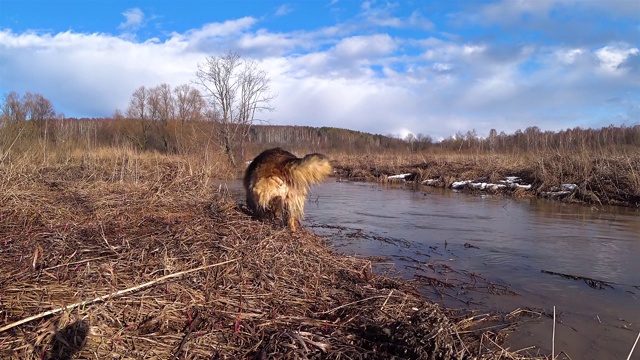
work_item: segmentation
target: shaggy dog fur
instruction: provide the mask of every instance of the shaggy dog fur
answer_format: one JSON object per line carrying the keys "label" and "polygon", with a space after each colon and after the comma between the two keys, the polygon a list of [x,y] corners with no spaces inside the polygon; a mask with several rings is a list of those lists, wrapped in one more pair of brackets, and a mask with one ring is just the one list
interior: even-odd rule
{"label": "shaggy dog fur", "polygon": [[283,221],[288,224],[291,231],[295,232],[302,218],[306,199],[310,186],[318,183],[325,179],[332,171],[332,167],[326,157],[321,154],[309,154],[300,159],[291,153],[280,148],[275,148],[264,151],[251,162],[246,170],[243,182],[247,198],[247,206],[259,218],[273,218],[281,216]]}

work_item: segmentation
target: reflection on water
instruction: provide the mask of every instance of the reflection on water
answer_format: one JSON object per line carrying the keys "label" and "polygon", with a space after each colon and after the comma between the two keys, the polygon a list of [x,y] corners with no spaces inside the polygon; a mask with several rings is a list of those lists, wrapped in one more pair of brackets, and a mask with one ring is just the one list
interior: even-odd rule
{"label": "reflection on water", "polygon": [[[366,256],[385,256],[392,260],[397,270],[404,270],[402,276],[412,278],[425,271],[428,264],[445,264],[466,274],[475,274],[515,291],[520,296],[507,296],[484,292],[466,294],[465,300],[480,311],[497,310],[508,312],[523,307],[539,309],[548,314],[554,305],[559,313],[559,323],[556,336],[556,351],[564,350],[574,359],[626,358],[640,328],[640,212],[632,209],[610,207],[598,208],[557,203],[544,200],[518,200],[495,196],[472,196],[443,189],[423,188],[419,191],[362,183],[328,182],[313,188],[306,206],[305,225],[320,235],[327,236],[339,251]],[[510,337],[512,349],[534,345],[550,353],[550,337],[551,321],[544,317]],[[541,272],[542,270],[594,279],[610,283],[614,289],[595,290],[583,282]],[[448,306],[461,307],[462,303],[433,297]]]}

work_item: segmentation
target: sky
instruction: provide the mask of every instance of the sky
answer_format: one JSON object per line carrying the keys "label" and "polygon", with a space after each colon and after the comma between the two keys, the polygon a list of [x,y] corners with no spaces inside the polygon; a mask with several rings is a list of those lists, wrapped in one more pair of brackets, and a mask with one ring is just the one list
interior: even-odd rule
{"label": "sky", "polygon": [[193,84],[197,67],[210,56],[221,56],[233,50],[246,59],[256,61],[270,79],[273,111],[255,115],[257,119],[280,125],[330,126],[386,135],[424,134],[436,140],[475,130],[479,136],[487,136],[491,128],[509,133],[532,126],[555,131],[579,126],[585,128],[640,124],[640,0],[448,0],[360,1],[348,0],[304,1],[240,0],[231,1],[93,0],[0,0],[0,96],[12,91],[39,93],[51,100],[57,112],[69,117],[112,117],[116,109],[125,112],[134,91],[141,86]]}

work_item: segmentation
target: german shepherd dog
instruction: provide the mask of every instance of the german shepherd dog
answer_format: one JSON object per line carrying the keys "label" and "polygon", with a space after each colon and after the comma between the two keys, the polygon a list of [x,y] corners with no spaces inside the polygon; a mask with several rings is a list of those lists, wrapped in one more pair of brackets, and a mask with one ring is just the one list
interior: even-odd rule
{"label": "german shepherd dog", "polygon": [[304,213],[304,206],[310,186],[318,183],[325,179],[332,171],[332,166],[324,155],[315,153],[299,158],[291,153],[280,148],[265,150],[251,162],[246,170],[243,183],[246,191],[247,205],[256,217],[274,219],[281,216],[284,223],[288,225],[291,232],[296,232]]}

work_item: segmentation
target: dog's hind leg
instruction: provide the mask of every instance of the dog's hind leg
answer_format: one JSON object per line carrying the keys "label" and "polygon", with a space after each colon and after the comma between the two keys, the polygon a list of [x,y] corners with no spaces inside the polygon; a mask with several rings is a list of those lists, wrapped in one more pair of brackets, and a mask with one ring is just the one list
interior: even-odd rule
{"label": "dog's hind leg", "polygon": [[288,217],[288,225],[291,232],[294,233],[297,231],[297,226],[299,226],[300,225],[298,220],[294,217],[290,215]]}
{"label": "dog's hind leg", "polygon": [[289,226],[291,232],[293,233],[297,232],[297,228],[302,226],[300,220],[292,216],[289,216],[288,222],[288,226]]}

